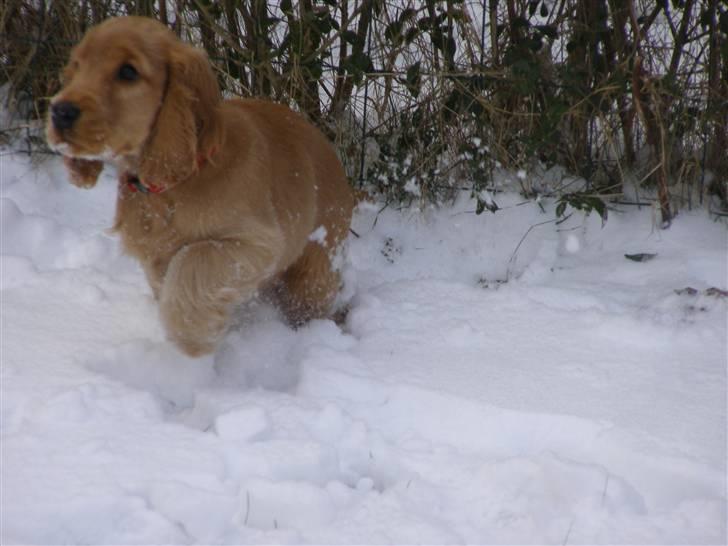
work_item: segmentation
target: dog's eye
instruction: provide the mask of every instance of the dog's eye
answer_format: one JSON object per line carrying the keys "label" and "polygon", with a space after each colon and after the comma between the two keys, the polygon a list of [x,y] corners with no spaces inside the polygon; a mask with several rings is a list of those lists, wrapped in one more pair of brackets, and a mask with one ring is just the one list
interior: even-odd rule
{"label": "dog's eye", "polygon": [[137,71],[131,64],[125,63],[119,69],[117,76],[119,80],[130,82],[134,81],[138,79],[139,75]]}

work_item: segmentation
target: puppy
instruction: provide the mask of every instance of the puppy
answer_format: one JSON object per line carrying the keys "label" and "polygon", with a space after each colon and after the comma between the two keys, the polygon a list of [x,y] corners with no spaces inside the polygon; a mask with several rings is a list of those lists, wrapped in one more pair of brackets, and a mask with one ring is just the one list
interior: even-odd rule
{"label": "puppy", "polygon": [[355,199],[335,151],[323,134],[287,107],[259,100],[223,100],[206,54],[183,43],[161,23],[140,16],[109,19],[90,30],[72,52],[62,75],[63,88],[51,101],[47,126],[47,142],[62,154],[73,184],[87,188],[93,187],[105,161],[115,164],[120,175],[115,224],[125,251],[140,262],[160,308],[160,316],[169,338],[186,354],[196,356],[213,352],[227,329],[233,308],[259,294],[273,298],[294,326],[329,313],[341,281],[332,259],[348,234]]}

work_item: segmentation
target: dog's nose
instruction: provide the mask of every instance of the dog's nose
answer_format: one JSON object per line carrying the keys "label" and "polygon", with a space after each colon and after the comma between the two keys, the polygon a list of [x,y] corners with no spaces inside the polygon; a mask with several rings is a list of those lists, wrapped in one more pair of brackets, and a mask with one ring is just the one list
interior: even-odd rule
{"label": "dog's nose", "polygon": [[75,122],[79,117],[81,113],[80,109],[74,103],[67,101],[61,101],[52,105],[51,110],[51,116],[53,124],[58,130],[63,130],[71,128]]}

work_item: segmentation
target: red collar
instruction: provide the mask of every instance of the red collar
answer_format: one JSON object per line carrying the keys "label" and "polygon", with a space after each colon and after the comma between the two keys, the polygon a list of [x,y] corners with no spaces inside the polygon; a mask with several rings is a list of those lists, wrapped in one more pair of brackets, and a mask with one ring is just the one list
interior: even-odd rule
{"label": "red collar", "polygon": [[[161,186],[141,180],[137,175],[127,172],[123,174],[122,179],[129,190],[133,193],[156,194],[162,193],[175,186]],[[197,160],[197,166],[199,172],[202,168],[215,153],[216,149],[212,149],[207,156],[198,153]]]}
{"label": "red collar", "polygon": [[138,193],[136,192],[147,194],[151,193],[158,194],[164,192],[167,188],[148,183],[143,183],[138,176],[129,173],[125,173],[124,177],[124,181],[126,184],[128,189],[133,193]]}

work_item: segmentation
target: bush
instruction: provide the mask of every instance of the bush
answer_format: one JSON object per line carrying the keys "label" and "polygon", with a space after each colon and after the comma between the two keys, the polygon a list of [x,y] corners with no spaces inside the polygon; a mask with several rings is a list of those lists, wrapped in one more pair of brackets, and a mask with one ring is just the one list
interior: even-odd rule
{"label": "bush", "polygon": [[[1,19],[2,48],[0,82],[9,84],[10,108],[21,109],[28,120],[40,118],[56,85],[56,76],[71,47],[89,26],[111,15],[142,14],[159,18],[185,39],[207,49],[226,94],[266,96],[299,109],[336,141],[350,178],[393,200],[439,202],[464,186],[478,196],[493,185],[493,169],[543,169],[558,164],[589,181],[588,194],[619,195],[630,180],[658,199],[666,224],[677,209],[712,194],[722,207],[728,207],[728,9],[719,0],[492,0],[475,2],[459,0],[360,0],[240,1],[178,0],[174,2],[102,0],[40,2],[9,0]],[[561,203],[591,203],[580,194],[570,198],[560,191]]]}

